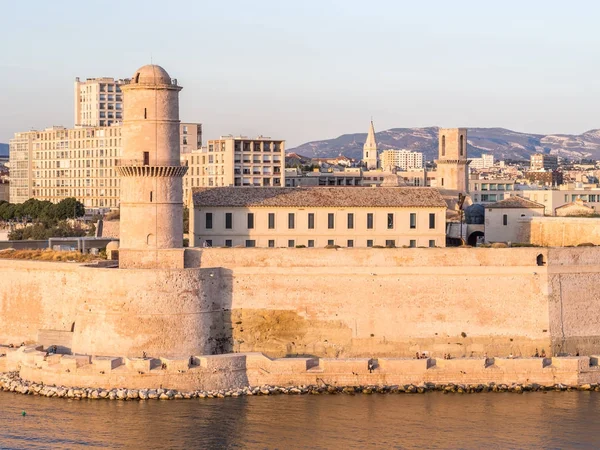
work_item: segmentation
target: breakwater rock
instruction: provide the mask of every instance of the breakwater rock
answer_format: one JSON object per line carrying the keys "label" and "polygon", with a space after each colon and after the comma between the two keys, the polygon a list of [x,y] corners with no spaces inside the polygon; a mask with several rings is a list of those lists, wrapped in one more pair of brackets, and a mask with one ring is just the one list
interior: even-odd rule
{"label": "breakwater rock", "polygon": [[600,391],[600,384],[584,384],[575,386],[559,384],[545,386],[538,384],[440,384],[426,383],[422,385],[362,386],[306,385],[286,387],[267,385],[209,391],[196,390],[183,392],[172,389],[135,389],[117,388],[111,389],[53,386],[30,382],[20,378],[18,372],[0,373],[0,390],[28,395],[76,399],[145,400],[204,399],[249,396],[288,395],[328,395],[343,394],[347,395],[392,394],[421,394],[437,391],[446,394],[468,394],[486,392],[505,392],[518,393],[544,391]]}

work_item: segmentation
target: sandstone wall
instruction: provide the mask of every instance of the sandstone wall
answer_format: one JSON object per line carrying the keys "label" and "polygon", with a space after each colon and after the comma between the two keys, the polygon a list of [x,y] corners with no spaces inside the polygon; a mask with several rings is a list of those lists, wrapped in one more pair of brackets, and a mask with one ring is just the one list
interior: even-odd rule
{"label": "sandstone wall", "polygon": [[548,263],[550,328],[554,353],[586,354],[592,354],[600,349],[600,250],[593,247],[581,248],[556,248],[550,249]]}
{"label": "sandstone wall", "polygon": [[546,268],[537,266],[536,257],[547,250],[521,248],[517,249],[338,249],[204,249],[201,258],[202,267],[226,267],[224,285],[233,301],[231,315],[232,351],[261,351],[271,356],[310,355],[337,357],[378,356],[412,356],[417,352],[428,352],[440,357],[446,352],[456,356],[484,355],[532,355],[536,348],[550,350],[550,339]]}
{"label": "sandstone wall", "polygon": [[537,350],[590,354],[600,351],[600,249],[592,248],[428,249],[204,249],[186,253],[186,260],[201,268],[152,270],[94,268],[64,263],[0,260],[0,343],[37,342],[40,330],[72,331],[72,349],[74,353],[134,357],[146,352],[149,356],[174,357],[216,353],[261,351],[272,357],[301,355],[327,357],[406,357],[422,351],[440,359],[445,352],[457,356],[530,356]]}
{"label": "sandstone wall", "polygon": [[37,342],[39,330],[52,330],[73,331],[72,352],[99,355],[139,356],[146,351],[149,355],[180,356],[218,352],[223,323],[223,310],[229,301],[218,293],[221,292],[219,270],[126,270],[85,267],[74,264],[7,260],[0,260],[0,271],[3,281],[0,285],[0,343]]}
{"label": "sandstone wall", "polygon": [[596,245],[600,245],[600,218],[564,217],[536,217],[529,219],[523,219],[519,220],[518,233],[518,242],[530,243],[534,245],[552,247],[576,246],[582,243],[592,243]]}

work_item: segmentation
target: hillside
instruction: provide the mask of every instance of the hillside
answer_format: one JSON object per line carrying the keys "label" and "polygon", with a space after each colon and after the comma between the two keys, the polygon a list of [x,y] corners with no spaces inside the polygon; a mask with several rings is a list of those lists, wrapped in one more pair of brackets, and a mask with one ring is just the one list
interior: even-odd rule
{"label": "hillside", "polygon": [[[468,128],[468,155],[476,158],[483,153],[491,153],[497,159],[529,160],[532,153],[537,152],[549,153],[572,159],[588,158],[600,159],[600,130],[591,130],[579,135],[546,135],[515,132],[507,129],[499,128]],[[438,134],[438,127],[429,127],[425,128],[395,128],[375,133],[379,150],[392,149],[405,149],[424,153],[427,160],[432,160],[437,156]],[[344,134],[333,139],[309,142],[288,150],[292,152],[310,157],[331,157],[341,154],[354,158],[361,158],[363,144],[366,138],[366,133]]]}

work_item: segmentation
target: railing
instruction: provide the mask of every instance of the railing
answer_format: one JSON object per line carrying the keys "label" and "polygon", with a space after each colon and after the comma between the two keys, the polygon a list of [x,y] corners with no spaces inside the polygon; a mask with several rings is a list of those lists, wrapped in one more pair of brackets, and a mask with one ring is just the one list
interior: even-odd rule
{"label": "railing", "polygon": [[146,166],[171,167],[188,167],[188,161],[178,161],[174,163],[172,160],[155,160],[133,159],[115,159],[115,167],[129,166],[133,167]]}
{"label": "railing", "polygon": [[[121,84],[123,85],[134,84],[149,84],[149,83],[137,83],[133,80],[128,78],[123,80],[122,80]],[[176,78],[171,78],[169,83],[167,84],[174,86],[178,86],[178,82]],[[163,84],[161,79],[159,78],[154,78],[158,81],[162,82],[159,84]],[[150,84],[154,84],[155,83],[151,83]]]}

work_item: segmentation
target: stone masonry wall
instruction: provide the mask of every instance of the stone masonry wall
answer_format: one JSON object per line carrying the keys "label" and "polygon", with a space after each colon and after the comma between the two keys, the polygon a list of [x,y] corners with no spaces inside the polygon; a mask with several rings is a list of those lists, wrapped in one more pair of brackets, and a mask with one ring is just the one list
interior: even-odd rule
{"label": "stone masonry wall", "polygon": [[40,330],[73,331],[72,351],[93,355],[136,357],[145,352],[150,356],[177,357],[215,353],[261,351],[271,357],[303,355],[325,357],[410,357],[422,351],[440,359],[445,352],[457,356],[531,356],[536,350],[592,354],[600,351],[600,249],[590,248],[435,249],[207,249],[186,253],[186,261],[200,264],[201,268],[152,270],[94,268],[65,263],[0,260],[0,343],[37,342]]}

